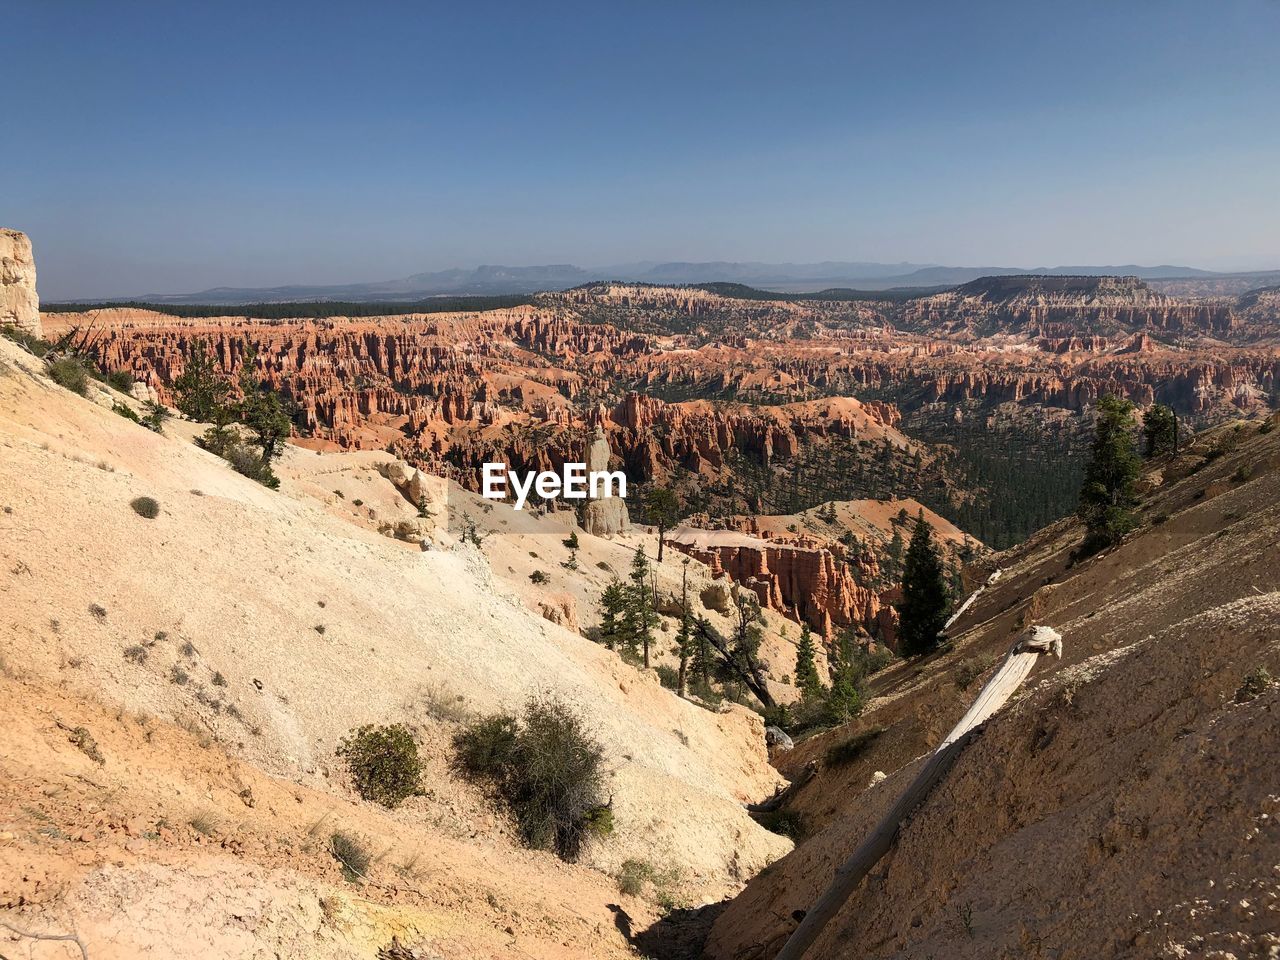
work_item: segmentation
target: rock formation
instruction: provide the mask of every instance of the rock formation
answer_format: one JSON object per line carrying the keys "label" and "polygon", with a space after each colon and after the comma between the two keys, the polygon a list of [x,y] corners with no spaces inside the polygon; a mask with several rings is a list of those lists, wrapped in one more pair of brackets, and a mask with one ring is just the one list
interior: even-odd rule
{"label": "rock formation", "polygon": [[[588,501],[584,507],[582,524],[585,531],[597,536],[609,536],[627,532],[630,527],[629,516],[625,501],[622,497],[603,496]],[[598,422],[586,455],[587,474],[608,470],[611,454],[609,444],[601,424]]]}
{"label": "rock formation", "polygon": [[0,228],[0,326],[11,325],[38,337],[43,336],[36,284],[36,272],[30,240],[25,234],[15,230]]}
{"label": "rock formation", "polygon": [[[881,580],[878,564],[869,550],[849,559],[837,552],[841,546],[802,536],[767,540],[728,530],[704,530],[685,527],[668,534],[667,543],[707,565],[714,575],[724,575],[758,595],[761,605],[810,624],[821,635],[831,638],[838,628],[856,624],[889,644],[893,639],[897,616],[882,596],[886,584],[876,587]],[[718,610],[708,596],[704,591],[703,604]],[[727,605],[714,595],[711,600]]]}

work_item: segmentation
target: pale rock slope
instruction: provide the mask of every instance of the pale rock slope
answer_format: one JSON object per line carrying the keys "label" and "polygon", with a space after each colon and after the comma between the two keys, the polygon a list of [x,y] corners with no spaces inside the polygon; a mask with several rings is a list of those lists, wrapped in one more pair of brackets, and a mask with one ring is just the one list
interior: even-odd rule
{"label": "pale rock slope", "polygon": [[[97,943],[129,931],[116,953],[104,947],[93,956],[130,956],[172,941],[205,946],[180,955],[267,956],[257,934],[209,947],[239,907],[185,906],[207,883],[253,901],[263,932],[290,925],[271,912],[303,897],[308,934],[289,933],[281,956],[372,956],[327,945],[326,924],[341,926],[342,903],[359,898],[362,919],[403,902],[436,918],[431,924],[398,913],[372,930],[432,931],[442,956],[611,955],[625,948],[618,909],[642,917],[645,907],[619,898],[611,876],[626,858],[641,857],[679,871],[685,896],[721,895],[791,847],[747,817],[741,803],[769,794],[779,780],[766,761],[760,719],[740,707],[714,713],[680,699],[603,648],[527,609],[475,549],[444,535],[436,550],[394,540],[341,514],[351,503],[324,492],[323,455],[290,448],[280,492],[262,488],[187,441],[180,422],[159,437],[109,410],[124,398],[93,383],[87,400],[55,386],[40,371],[40,362],[0,339],[0,716],[7,733],[0,755],[0,902],[40,927],[72,922]],[[606,749],[615,835],[590,847],[582,867],[518,849],[501,814],[448,768],[448,741],[460,715],[514,707],[547,693],[573,704]],[[394,721],[412,724],[423,740],[430,766],[427,794],[390,814],[355,800],[333,751],[354,725]],[[375,883],[351,892],[321,849],[331,822],[350,821],[376,841]],[[458,875],[447,896],[402,878],[392,864],[421,849],[433,875]],[[106,758],[99,766],[67,743],[77,725],[91,730]],[[213,811],[222,845],[185,826],[206,807]],[[479,954],[460,930],[500,924]],[[160,516],[146,520],[129,506],[140,495],[159,500]],[[538,949],[526,948],[531,929],[556,931]],[[127,855],[117,856],[111,838],[127,822]],[[366,484],[391,499],[374,462]]]}
{"label": "pale rock slope", "polygon": [[[781,763],[790,776],[814,762],[819,771],[789,804],[811,832],[795,851],[757,877],[717,917],[704,955],[719,960],[771,957],[847,857],[915,774],[921,757],[951,729],[1019,630],[1030,623],[1054,626],[1065,638],[1064,660],[1043,662],[1020,696],[994,718],[910,819],[893,848],[847,902],[809,953],[810,958],[1239,958],[1280,956],[1280,687],[1266,679],[1280,674],[1280,417],[1223,427],[1197,438],[1181,457],[1152,465],[1141,510],[1143,526],[1120,546],[1072,564],[1082,531],[1074,520],[1062,521],[997,559],[1005,574],[956,624],[953,648],[921,663],[898,663],[873,680],[877,698],[856,724],[801,743]],[[828,754],[831,747],[884,728],[860,749]]]}

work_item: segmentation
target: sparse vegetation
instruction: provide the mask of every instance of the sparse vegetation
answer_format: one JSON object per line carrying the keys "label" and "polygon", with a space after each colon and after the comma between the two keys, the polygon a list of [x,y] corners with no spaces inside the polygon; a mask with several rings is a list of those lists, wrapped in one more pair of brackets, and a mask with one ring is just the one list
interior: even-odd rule
{"label": "sparse vegetation", "polygon": [[108,613],[107,609],[103,606],[97,603],[94,603],[89,605],[89,611],[94,618],[100,621],[105,621],[107,617]]}
{"label": "sparse vegetation", "polygon": [[192,829],[204,836],[213,836],[217,829],[217,819],[210,811],[201,811],[190,818],[188,822]]}
{"label": "sparse vegetation", "polygon": [[578,715],[562,701],[550,698],[529,700],[520,718],[505,713],[479,719],[455,736],[457,765],[467,776],[494,785],[509,807],[528,846],[553,850],[566,861],[576,861],[589,834],[607,834],[612,828],[611,812],[603,797],[602,748],[590,735]]}
{"label": "sparse vegetation", "polygon": [[335,831],[330,838],[329,851],[341,866],[343,875],[348,882],[355,883],[366,876],[372,860],[370,851],[358,838],[347,832]]}
{"label": "sparse vegetation", "polygon": [[169,678],[171,683],[181,686],[185,686],[190,680],[189,674],[180,666],[176,665],[171,667]]}
{"label": "sparse vegetation", "polygon": [[61,356],[47,364],[48,375],[56,383],[65,388],[83,396],[87,392],[89,377],[88,369],[81,360],[73,356]]}
{"label": "sparse vegetation", "polygon": [[1246,676],[1234,696],[1234,702],[1239,703],[1245,703],[1250,702],[1265,693],[1275,681],[1269,671],[1264,667],[1260,666]]}
{"label": "sparse vegetation", "polygon": [[962,691],[967,690],[971,684],[991,666],[991,659],[987,657],[973,657],[963,661],[956,666],[953,675],[953,680],[957,688]]}
{"label": "sparse vegetation", "polygon": [[100,765],[105,764],[105,759],[96,741],[88,729],[82,726],[68,728],[64,727],[68,734],[68,740],[91,760]]}
{"label": "sparse vegetation", "polygon": [[124,658],[136,664],[141,665],[147,661],[149,654],[148,649],[142,645],[133,645],[126,648],[123,653]]}
{"label": "sparse vegetation", "polygon": [[365,725],[353,731],[340,742],[336,752],[347,764],[356,790],[365,799],[393,809],[409,797],[421,794],[422,764],[416,743],[408,729],[398,723],[385,726]]}
{"label": "sparse vegetation", "polygon": [[636,858],[624,860],[616,877],[619,892],[628,896],[640,897],[649,892],[650,899],[665,909],[673,909],[676,905],[675,891],[680,881],[680,871],[676,868],[660,869],[650,861]]}
{"label": "sparse vegetation", "polygon": [[138,414],[128,405],[115,401],[112,406],[112,410],[119,415],[136,423],[141,424],[141,420]]}
{"label": "sparse vegetation", "polygon": [[149,519],[155,519],[160,514],[160,505],[157,500],[149,496],[140,496],[131,500],[130,505],[136,514],[142,517]]}
{"label": "sparse vegetation", "polygon": [[534,570],[529,576],[529,580],[533,583],[539,585],[545,584],[549,582],[549,577],[543,570]]}

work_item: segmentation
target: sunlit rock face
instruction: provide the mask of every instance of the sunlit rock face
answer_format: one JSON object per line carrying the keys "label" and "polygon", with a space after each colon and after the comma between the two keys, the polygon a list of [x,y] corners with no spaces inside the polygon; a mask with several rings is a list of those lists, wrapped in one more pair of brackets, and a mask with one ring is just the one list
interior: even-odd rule
{"label": "sunlit rock face", "polygon": [[36,284],[36,272],[31,243],[27,235],[15,230],[0,228],[0,326],[13,326],[37,336],[42,336],[42,330]]}

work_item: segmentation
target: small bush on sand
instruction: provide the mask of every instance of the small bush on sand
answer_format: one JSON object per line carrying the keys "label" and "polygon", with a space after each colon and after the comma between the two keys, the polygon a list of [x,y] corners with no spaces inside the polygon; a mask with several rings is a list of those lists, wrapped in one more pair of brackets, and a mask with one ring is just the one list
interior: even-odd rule
{"label": "small bush on sand", "polygon": [[129,405],[115,401],[112,406],[112,410],[119,415],[136,423],[141,423],[141,420],[137,413]]}
{"label": "small bush on sand", "polygon": [[148,519],[155,519],[160,514],[160,506],[157,500],[148,496],[141,496],[132,500],[130,504],[132,508],[138,515]]}
{"label": "small bush on sand", "polygon": [[361,879],[367,874],[371,861],[371,855],[368,849],[360,840],[348,833],[337,831],[332,834],[330,840],[330,853],[341,865],[344,878],[353,883]]}
{"label": "small bush on sand", "polygon": [[532,583],[541,585],[546,583],[550,580],[548,576],[543,570],[534,570],[529,576],[529,578]]}
{"label": "small bush on sand", "polygon": [[122,393],[127,393],[132,389],[134,382],[134,378],[129,372],[122,370],[115,370],[107,373],[104,378],[106,383],[113,388]]}
{"label": "small bush on sand", "polygon": [[149,656],[149,652],[145,646],[139,645],[133,645],[124,649],[123,656],[129,661],[140,665],[145,663]]}
{"label": "small bush on sand", "polygon": [[371,800],[387,807],[395,807],[409,797],[421,794],[421,778],[422,766],[416,743],[407,728],[398,724],[386,726],[365,725],[355,730],[338,745],[337,754],[346,761],[356,789],[364,799]]}
{"label": "small bush on sand", "polygon": [[1235,703],[1246,703],[1255,699],[1266,691],[1274,681],[1269,671],[1264,667],[1258,667],[1244,678],[1243,682],[1236,692],[1234,697]]}
{"label": "small bush on sand", "polygon": [[100,765],[106,763],[98,745],[88,729],[82,726],[78,726],[68,730],[68,740],[90,759]]}
{"label": "small bush on sand", "polygon": [[587,732],[581,719],[569,706],[553,698],[529,700],[520,719],[505,713],[477,720],[454,737],[458,766],[466,775],[491,783],[509,806],[525,842],[533,848],[554,850],[563,860],[576,861],[589,834],[607,834],[612,828],[611,812],[603,797],[602,747]]}
{"label": "small bush on sand", "polygon": [[632,858],[624,861],[616,877],[619,892],[631,896],[644,896],[647,888],[651,889],[651,899],[667,910],[677,907],[675,891],[681,880],[680,870],[674,867],[663,870],[646,860]]}
{"label": "small bush on sand", "polygon": [[59,358],[48,364],[48,373],[51,379],[63,387],[81,395],[85,395],[88,385],[89,375],[86,367],[77,358],[68,356]]}

